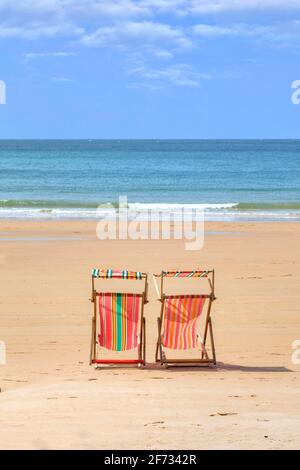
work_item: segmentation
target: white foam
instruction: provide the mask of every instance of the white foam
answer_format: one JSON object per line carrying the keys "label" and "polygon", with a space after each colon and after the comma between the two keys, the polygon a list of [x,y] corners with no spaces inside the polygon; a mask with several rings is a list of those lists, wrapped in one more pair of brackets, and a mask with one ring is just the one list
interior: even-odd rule
{"label": "white foam", "polygon": [[[162,220],[170,214],[176,219],[182,220],[183,215],[187,218],[197,218],[197,210],[200,217],[203,210],[205,220],[214,221],[236,221],[259,220],[263,221],[280,220],[300,220],[300,210],[285,209],[263,210],[237,210],[238,203],[198,204],[142,203],[130,203],[128,216],[133,218],[138,214],[148,216],[149,211],[157,212],[160,216]],[[118,213],[118,209],[112,207],[106,208],[100,206],[99,208],[22,208],[0,208],[0,219],[35,219],[39,220],[60,219],[92,219],[96,220],[102,217],[113,216]]]}
{"label": "white foam", "polygon": [[238,203],[200,203],[196,204],[188,203],[190,204],[170,203],[142,203],[136,202],[138,203],[129,203],[129,209],[142,210],[144,209],[149,210],[168,211],[172,211],[180,209],[188,209],[211,210],[228,209],[233,208],[238,206]]}

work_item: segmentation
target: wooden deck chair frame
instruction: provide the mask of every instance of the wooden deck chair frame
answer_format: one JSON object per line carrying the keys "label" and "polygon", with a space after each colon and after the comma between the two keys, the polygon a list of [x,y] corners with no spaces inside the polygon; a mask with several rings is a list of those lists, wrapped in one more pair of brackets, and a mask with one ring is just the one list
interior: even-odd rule
{"label": "wooden deck chair frame", "polygon": [[[195,271],[163,271],[158,275],[153,275],[154,283],[158,297],[158,299],[161,303],[161,308],[160,315],[157,319],[158,329],[158,337],[155,356],[155,361],[165,367],[171,365],[200,366],[209,366],[216,365],[216,355],[211,314],[211,309],[213,301],[216,300],[214,291],[215,279],[215,275],[214,270],[204,271],[197,270]],[[203,338],[201,342],[201,357],[193,359],[168,359],[161,340],[162,336],[163,320],[165,309],[165,304],[166,296],[164,292],[164,278],[177,277],[177,274],[186,273],[186,276],[179,276],[186,278],[194,277],[194,273],[199,278],[205,277],[208,281],[210,288],[210,294],[199,295],[199,297],[206,298],[209,302],[206,310],[206,314],[204,326],[204,331]],[[210,358],[207,353],[206,347],[208,336],[209,335],[212,357]],[[160,289],[157,284],[156,278],[160,278]]]}
{"label": "wooden deck chair frame", "polygon": [[[114,270],[92,270],[92,294],[90,299],[93,304],[92,327],[90,354],[90,365],[94,364],[96,368],[99,364],[114,365],[131,365],[135,364],[139,366],[146,364],[146,325],[144,315],[144,307],[147,302],[148,304],[148,277],[147,273],[139,272],[134,272],[139,276],[135,277],[124,277],[111,275],[113,276],[111,277],[95,275],[95,272],[106,272],[110,271],[114,272]],[[101,293],[96,290],[95,285],[95,281],[97,278],[105,280],[110,279],[118,279],[126,281],[127,279],[144,281],[144,288],[142,294],[141,292],[142,298],[140,313],[140,319],[139,336],[140,340],[138,344],[137,359],[108,359],[104,358],[102,359],[98,357],[97,346],[98,342],[97,337],[97,326],[99,323],[98,313],[97,298]],[[120,271],[123,273],[128,273],[128,271]]]}

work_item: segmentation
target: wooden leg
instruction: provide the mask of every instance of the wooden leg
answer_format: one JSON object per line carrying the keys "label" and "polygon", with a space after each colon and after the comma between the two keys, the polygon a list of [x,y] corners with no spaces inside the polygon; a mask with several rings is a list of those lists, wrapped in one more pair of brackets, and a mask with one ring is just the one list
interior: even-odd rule
{"label": "wooden leg", "polygon": [[160,345],[161,361],[161,365],[162,365],[166,368],[168,368],[168,365],[166,355],[162,348],[162,345]]}
{"label": "wooden leg", "polygon": [[92,355],[91,360],[95,360],[96,359],[97,351],[97,345],[96,347],[97,341],[97,311],[96,296],[94,291],[93,296],[93,307],[92,334],[91,357]]}
{"label": "wooden leg", "polygon": [[157,319],[158,327],[158,337],[156,349],[156,354],[155,358],[156,362],[160,362],[161,365],[165,365],[165,367],[167,367],[166,356],[163,350],[161,342],[161,318],[158,317]]}
{"label": "wooden leg", "polygon": [[[211,306],[212,301],[210,299],[209,304],[206,317],[204,333],[203,340],[204,347],[206,344],[206,342],[208,330],[210,318]],[[204,356],[203,351],[201,356],[202,360]]]}
{"label": "wooden leg", "polygon": [[143,339],[143,326],[141,329],[140,339],[139,337],[138,352],[138,360],[141,361],[142,361],[142,355]]}
{"label": "wooden leg", "polygon": [[143,319],[143,363],[144,367],[146,363],[146,322],[144,317]]}
{"label": "wooden leg", "polygon": [[96,346],[95,342],[96,336],[96,324],[95,317],[93,317],[92,320],[92,331],[91,338],[90,357],[90,365],[92,365],[92,361],[95,359],[96,355]]}
{"label": "wooden leg", "polygon": [[94,358],[96,358],[97,354],[97,328],[96,319],[95,317],[94,328]]}
{"label": "wooden leg", "polygon": [[90,358],[89,365],[92,365],[93,358],[94,342],[94,320],[92,320],[92,328],[91,339],[90,354]]}
{"label": "wooden leg", "polygon": [[[206,320],[204,335],[203,342],[204,348],[206,344],[207,335],[209,324],[209,320]],[[201,355],[201,359],[205,358],[204,357],[204,352],[202,349]]]}
{"label": "wooden leg", "polygon": [[211,318],[209,320],[209,327],[211,343],[213,358],[213,362],[215,366],[216,364],[216,357],[214,341],[212,325]]}
{"label": "wooden leg", "polygon": [[156,362],[160,362],[161,361],[161,357],[160,356],[160,360],[158,356],[160,351],[160,345],[161,327],[161,321],[159,317],[157,318],[158,330],[158,338],[156,348],[155,360]]}

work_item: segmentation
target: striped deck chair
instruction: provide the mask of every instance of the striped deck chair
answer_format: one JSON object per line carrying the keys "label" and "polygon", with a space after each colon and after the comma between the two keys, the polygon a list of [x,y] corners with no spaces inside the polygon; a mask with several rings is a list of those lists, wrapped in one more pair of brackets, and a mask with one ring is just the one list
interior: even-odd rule
{"label": "striped deck chair", "polygon": [[[94,306],[92,321],[92,331],[90,361],[90,365],[105,364],[130,364],[145,365],[145,331],[144,306],[147,302],[148,281],[145,273],[122,270],[102,269],[93,269],[92,274],[92,295],[91,300]],[[95,285],[96,279],[110,279],[133,280],[144,281],[144,289],[142,293],[134,293],[104,292],[96,290]],[[115,352],[122,352],[137,349],[138,356],[137,359],[112,359],[98,358],[102,348]]]}
{"label": "striped deck chair", "polygon": [[[211,316],[211,307],[212,303],[215,299],[214,290],[214,271],[204,271],[196,270],[194,271],[162,271],[161,274],[153,276],[155,286],[161,306],[161,313],[158,319],[158,337],[155,360],[166,367],[170,364],[185,365],[207,365],[216,364],[216,358]],[[164,278],[204,278],[208,280],[210,290],[210,294],[176,295],[165,295],[164,290]],[[199,348],[201,353],[199,358],[191,359],[167,359],[164,348],[175,350],[186,350]],[[206,346],[208,331],[210,336],[212,358],[209,357]],[[203,339],[200,334],[200,317],[205,315]],[[156,278],[160,278],[160,291],[157,285]]]}

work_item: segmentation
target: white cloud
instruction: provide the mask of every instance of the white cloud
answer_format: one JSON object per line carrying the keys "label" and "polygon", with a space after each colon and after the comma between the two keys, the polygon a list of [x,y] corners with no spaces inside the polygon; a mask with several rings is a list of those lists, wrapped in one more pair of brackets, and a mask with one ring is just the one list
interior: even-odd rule
{"label": "white cloud", "polygon": [[26,53],[25,55],[25,59],[28,60],[40,59],[44,58],[53,57],[65,57],[74,56],[77,54],[74,52],[68,52],[60,51],[59,52],[55,52],[35,53]]}
{"label": "white cloud", "polygon": [[158,42],[163,40],[172,44],[178,47],[185,48],[192,46],[192,42],[181,29],[172,27],[168,24],[158,23],[147,21],[141,22],[125,22],[112,26],[105,26],[96,30],[94,33],[84,35],[81,40],[82,44],[89,46],[96,46],[100,47],[117,44],[121,44],[125,41],[142,41],[147,44]]}
{"label": "white cloud", "polygon": [[202,24],[194,25],[192,29],[193,33],[198,36],[205,37],[233,36],[255,38],[269,42],[286,44],[292,42],[300,37],[300,20],[291,21],[268,25],[263,25],[243,23],[232,24],[223,26],[217,25]]}
{"label": "white cloud", "polygon": [[[161,88],[167,84],[182,86],[195,86],[208,77],[199,73],[187,64],[174,64],[176,56],[190,50],[196,49],[197,43],[206,38],[222,37],[247,38],[248,41],[259,40],[271,43],[294,45],[300,37],[300,21],[284,20],[275,24],[274,15],[268,15],[264,12],[279,10],[292,13],[287,18],[296,17],[295,10],[300,10],[300,0],[16,0],[0,0],[0,39],[36,40],[44,38],[66,37],[67,41],[62,41],[59,47],[69,49],[70,43],[87,47],[114,48],[124,51],[127,59],[135,52],[143,58],[149,60],[149,64],[140,63],[131,66],[129,74],[137,86]],[[28,52],[25,56],[26,61],[55,57],[66,57],[76,54],[72,52]],[[258,24],[231,22],[232,18],[242,17],[238,13],[250,11],[263,12],[259,17]],[[63,77],[53,77],[54,81],[70,81]],[[189,62],[188,55],[186,53],[183,62]],[[244,19],[251,15],[244,14]],[[210,24],[217,19],[217,24]],[[260,24],[263,18],[266,23]],[[162,63],[169,66],[161,67]]]}
{"label": "white cloud", "polygon": [[187,9],[188,5],[192,1],[184,0],[141,0],[140,3],[149,9],[149,10],[159,12],[167,12],[180,13]]}
{"label": "white cloud", "polygon": [[[0,0],[0,39],[38,40],[44,38],[64,37],[65,41],[60,41],[60,50],[52,52],[27,52],[24,62],[48,58],[61,58],[77,55],[73,52],[66,52],[70,46],[80,45],[85,47],[114,48],[124,51],[127,62],[135,53],[139,60],[130,64],[128,76],[132,86],[156,89],[168,85],[194,87],[210,77],[200,73],[186,63],[175,63],[177,56],[185,54],[184,62],[189,62],[187,51],[195,51],[197,44],[209,38],[245,38],[249,41],[259,40],[271,44],[294,45],[300,38],[300,21],[288,19],[296,17],[295,11],[300,10],[300,0],[15,0]],[[284,16],[285,20],[275,23],[275,18],[280,10],[290,14]],[[249,24],[249,11],[261,14],[255,16],[257,24]],[[52,77],[53,82],[68,82],[73,80],[65,77]],[[278,10],[276,15],[266,14]]]}
{"label": "white cloud", "polygon": [[153,68],[143,65],[132,69],[127,72],[128,75],[136,77],[140,80],[138,83],[144,86],[150,85],[151,88],[155,82],[160,87],[167,84],[170,84],[178,86],[198,86],[202,81],[210,78],[210,76],[206,74],[202,74],[196,71],[190,66],[187,64],[176,64],[163,68]]}
{"label": "white cloud", "polygon": [[63,0],[20,0],[16,1],[8,0],[0,0],[0,11],[3,11],[15,13],[19,12],[20,13],[24,13],[37,14],[53,12],[54,13],[58,13],[66,2]]}
{"label": "white cloud", "polygon": [[4,38],[6,39],[13,38],[17,38],[29,40],[37,39],[43,37],[66,36],[75,36],[82,35],[84,31],[83,29],[72,25],[63,23],[59,24],[48,24],[37,22],[39,23],[31,23],[25,24],[21,26],[14,26],[6,24],[0,23],[0,38]]}
{"label": "white cloud", "polygon": [[92,15],[98,15],[99,19],[101,14],[109,17],[118,18],[124,18],[140,16],[147,16],[151,14],[151,10],[145,3],[141,1],[123,0],[116,0],[112,1],[108,0],[87,0],[84,2],[76,0],[69,0],[68,9],[74,14],[79,13],[87,16]]}
{"label": "white cloud", "polygon": [[71,82],[74,80],[64,77],[54,77],[53,76],[52,81],[56,82],[60,82],[65,83]]}
{"label": "white cloud", "polygon": [[[289,11],[300,8],[300,0],[113,0],[17,0],[0,0],[0,38],[36,39],[42,37],[54,37],[59,35],[74,36],[83,35],[82,42],[87,45],[102,46],[107,44],[111,41],[118,42],[122,37],[126,40],[138,39],[147,43],[161,40],[166,41],[173,41],[177,47],[190,47],[192,41],[187,32],[183,31],[188,27],[181,22],[181,16],[197,17],[197,15],[210,14],[226,12],[237,12],[253,10],[260,11],[279,9]],[[205,31],[200,28],[197,34],[214,36],[234,34],[225,27],[218,25],[218,29],[207,26]],[[171,26],[166,21],[162,22],[162,15],[168,14],[174,18],[179,26]],[[90,31],[92,25],[96,25],[94,31]]]}
{"label": "white cloud", "polygon": [[192,30],[196,35],[208,37],[227,36],[259,36],[268,34],[272,32],[272,27],[266,26],[255,25],[247,24],[236,24],[224,26],[220,26],[204,24],[199,24],[194,26],[193,26]]}
{"label": "white cloud", "polygon": [[153,48],[149,48],[149,52],[155,57],[159,59],[170,59],[174,57],[174,54],[170,51],[165,49]]}
{"label": "white cloud", "polygon": [[192,30],[193,30],[194,34],[201,36],[216,37],[216,36],[231,35],[236,34],[236,31],[237,32],[235,27],[222,27],[213,25],[203,24],[198,24],[193,26]]}
{"label": "white cloud", "polygon": [[16,1],[10,0],[0,0],[0,10],[8,14],[20,14],[24,15],[29,14],[37,16],[53,14],[58,17],[72,17],[77,15],[92,16],[97,15],[100,20],[102,15],[113,17],[126,17],[142,15],[147,15],[151,13],[150,8],[140,0],[54,0],[20,0]]}
{"label": "white cloud", "polygon": [[287,10],[296,9],[300,9],[300,0],[191,0],[186,6],[187,10],[191,13],[212,13],[230,11],[256,10],[260,11],[264,10],[277,9]]}
{"label": "white cloud", "polygon": [[98,15],[99,20],[104,16],[116,18],[152,15],[163,13],[168,13],[178,15],[212,13],[229,11],[258,10],[256,11],[281,9],[286,11],[300,8],[300,0],[39,0],[0,0],[0,12],[11,13],[15,15],[20,14],[29,14],[38,16],[42,15],[49,14],[62,18],[71,18],[78,14],[81,16],[93,16]]}

